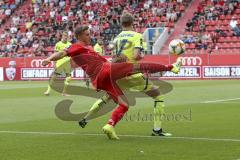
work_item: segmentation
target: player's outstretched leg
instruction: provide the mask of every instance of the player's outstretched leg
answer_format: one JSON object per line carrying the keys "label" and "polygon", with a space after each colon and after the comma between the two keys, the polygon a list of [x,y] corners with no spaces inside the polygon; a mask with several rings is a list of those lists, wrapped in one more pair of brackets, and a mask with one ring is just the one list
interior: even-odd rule
{"label": "player's outstretched leg", "polygon": [[175,73],[176,74],[180,72],[180,67],[181,69],[182,62],[180,58],[178,58],[176,62],[172,64],[173,68],[172,67],[171,72]]}
{"label": "player's outstretched leg", "polygon": [[178,72],[179,74],[180,69],[182,64],[181,59],[176,59],[178,60],[174,63],[170,65],[165,65],[153,63],[143,63],[135,64],[135,70],[144,71],[149,73],[153,73],[165,71],[170,71],[177,74]]}
{"label": "player's outstretched leg", "polygon": [[174,73],[179,73],[181,65],[181,61],[179,58],[176,62],[170,65],[165,65],[154,63],[139,63],[135,64],[131,63],[112,63],[111,66],[111,77],[113,81],[129,76],[137,72],[143,72],[154,73],[166,71],[170,71]]}

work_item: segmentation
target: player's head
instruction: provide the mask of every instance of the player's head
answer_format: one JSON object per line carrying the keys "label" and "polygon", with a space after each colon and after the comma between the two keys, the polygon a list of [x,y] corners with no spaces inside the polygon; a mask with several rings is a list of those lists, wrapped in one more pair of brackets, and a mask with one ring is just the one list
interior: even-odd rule
{"label": "player's head", "polygon": [[97,42],[99,45],[102,45],[103,43],[102,39],[98,39]]}
{"label": "player's head", "polygon": [[66,31],[62,33],[62,36],[61,41],[65,43],[66,41],[67,43],[68,37],[68,32]]}
{"label": "player's head", "polygon": [[75,36],[77,39],[78,40],[88,45],[92,44],[91,43],[91,40],[89,28],[88,26],[79,26],[81,27],[77,27],[75,30]]}
{"label": "player's head", "polygon": [[121,17],[121,26],[125,28],[132,27],[133,25],[134,20],[133,16],[129,13],[123,13],[123,15]]}

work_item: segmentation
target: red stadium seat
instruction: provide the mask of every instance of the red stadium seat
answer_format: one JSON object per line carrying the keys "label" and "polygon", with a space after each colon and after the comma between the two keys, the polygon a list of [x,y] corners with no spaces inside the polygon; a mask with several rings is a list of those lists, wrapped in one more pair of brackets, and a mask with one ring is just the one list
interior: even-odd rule
{"label": "red stadium seat", "polygon": [[194,49],[196,47],[195,43],[190,43],[189,47],[190,49]]}
{"label": "red stadium seat", "polygon": [[236,44],[235,42],[236,48],[240,49],[240,42],[237,42]]}
{"label": "red stadium seat", "polygon": [[240,8],[236,9],[237,10],[233,13],[237,14],[240,14]]}
{"label": "red stadium seat", "polygon": [[220,15],[219,19],[222,20],[226,19],[225,18],[225,16],[224,15]]}
{"label": "red stadium seat", "polygon": [[207,28],[206,26],[206,31],[214,31],[215,29],[215,27],[213,26],[208,26]]}
{"label": "red stadium seat", "polygon": [[231,37],[224,37],[224,42],[232,42],[232,41]]}
{"label": "red stadium seat", "polygon": [[230,20],[232,19],[232,15],[226,15],[225,19]]}
{"label": "red stadium seat", "polygon": [[211,26],[215,26],[217,23],[217,21],[210,21],[210,24]]}
{"label": "red stadium seat", "polygon": [[207,26],[211,25],[209,20],[206,20],[205,23],[206,27]]}
{"label": "red stadium seat", "polygon": [[222,42],[220,43],[225,42],[225,37],[220,37],[218,40],[218,42]]}
{"label": "red stadium seat", "polygon": [[206,50],[202,49],[201,49],[199,53],[201,54],[205,54],[206,52]]}
{"label": "red stadium seat", "polygon": [[231,41],[234,42],[238,42],[238,38],[234,36],[232,38],[231,36]]}

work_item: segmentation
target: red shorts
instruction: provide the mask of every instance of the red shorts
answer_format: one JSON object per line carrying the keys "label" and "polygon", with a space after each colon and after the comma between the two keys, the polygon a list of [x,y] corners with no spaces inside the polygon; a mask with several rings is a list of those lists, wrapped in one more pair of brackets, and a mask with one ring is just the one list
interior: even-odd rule
{"label": "red shorts", "polygon": [[98,75],[96,79],[93,81],[93,85],[98,89],[106,91],[108,95],[110,95],[113,100],[117,103],[118,101],[118,96],[124,95],[123,94],[123,93],[119,86],[117,85],[116,80],[112,79],[111,76],[111,63],[104,63],[101,70]]}

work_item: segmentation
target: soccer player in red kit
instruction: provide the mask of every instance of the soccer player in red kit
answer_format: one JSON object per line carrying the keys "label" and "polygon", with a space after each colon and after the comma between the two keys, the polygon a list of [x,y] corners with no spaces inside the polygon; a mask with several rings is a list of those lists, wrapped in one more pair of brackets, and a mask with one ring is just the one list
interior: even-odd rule
{"label": "soccer player in red kit", "polygon": [[118,105],[118,106],[112,113],[111,117],[108,122],[103,128],[104,133],[111,139],[119,139],[114,130],[114,127],[121,119],[128,110],[128,102],[122,91],[116,82],[117,80],[128,76],[138,72],[144,72],[153,73],[165,71],[171,71],[177,73],[180,71],[181,61],[179,60],[175,63],[171,65],[165,65],[153,63],[139,63],[135,64],[131,63],[112,63],[108,62],[105,58],[96,53],[90,45],[91,39],[89,30],[87,26],[82,26],[75,29],[75,35],[78,41],[77,43],[73,44],[66,50],[61,52],[57,52],[53,54],[42,62],[44,66],[48,64],[52,61],[55,61],[65,56],[70,56],[75,63],[85,71],[90,78],[93,85],[97,90],[103,90],[107,92],[111,97]]}

